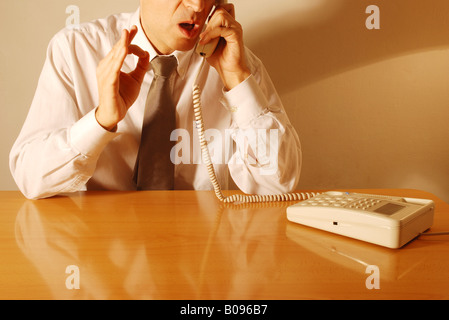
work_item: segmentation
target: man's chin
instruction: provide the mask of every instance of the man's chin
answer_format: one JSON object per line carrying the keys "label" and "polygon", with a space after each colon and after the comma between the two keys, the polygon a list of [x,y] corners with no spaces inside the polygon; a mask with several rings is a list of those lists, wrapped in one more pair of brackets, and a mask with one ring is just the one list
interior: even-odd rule
{"label": "man's chin", "polygon": [[188,51],[192,50],[195,46],[197,41],[196,39],[187,39],[189,40],[183,39],[183,40],[176,41],[178,42],[174,45],[175,50],[180,51]]}

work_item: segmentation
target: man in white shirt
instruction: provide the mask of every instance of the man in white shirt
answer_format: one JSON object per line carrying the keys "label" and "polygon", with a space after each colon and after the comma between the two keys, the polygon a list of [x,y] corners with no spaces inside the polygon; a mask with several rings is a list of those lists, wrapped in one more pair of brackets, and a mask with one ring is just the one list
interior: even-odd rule
{"label": "man in white shirt", "polygon": [[[175,142],[175,189],[208,190],[212,188],[207,171],[201,161],[201,151],[198,145],[192,107],[192,84],[203,58],[194,52],[195,42],[206,43],[215,38],[222,37],[214,54],[208,58],[199,79],[202,90],[203,118],[214,153],[213,157],[217,177],[222,187],[227,188],[229,184],[229,175],[242,191],[253,194],[285,193],[294,189],[298,183],[301,165],[301,153],[299,139],[287,116],[271,81],[261,62],[244,46],[242,28],[236,20],[232,3],[218,6],[205,30],[201,31],[215,0],[141,0],[139,9],[134,13],[119,14],[83,24],[77,28],[66,28],[54,36],[49,45],[46,59],[30,110],[21,132],[10,153],[10,168],[17,185],[26,197],[34,199],[49,197],[61,193],[85,190],[136,190],[133,173],[139,146],[145,102],[154,75],[149,62],[157,55],[174,55],[178,62],[172,90],[176,103],[177,129],[173,136]],[[267,161],[265,154],[254,149],[263,145],[271,155],[276,154],[275,161]],[[267,134],[247,135],[241,140],[238,132],[250,131]]]}

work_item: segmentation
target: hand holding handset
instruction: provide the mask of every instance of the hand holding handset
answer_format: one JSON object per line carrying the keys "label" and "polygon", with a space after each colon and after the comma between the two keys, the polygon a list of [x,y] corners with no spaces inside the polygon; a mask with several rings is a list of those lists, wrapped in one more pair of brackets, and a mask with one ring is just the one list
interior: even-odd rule
{"label": "hand holding handset", "polygon": [[[308,199],[316,195],[316,193],[291,193],[271,195],[248,195],[236,194],[226,197],[223,194],[214,170],[207,145],[204,132],[204,124],[202,116],[201,97],[201,91],[198,84],[198,78],[204,65],[206,58],[210,57],[214,52],[219,42],[220,38],[215,38],[203,46],[198,43],[195,50],[199,55],[203,57],[201,65],[194,80],[193,91],[193,105],[195,117],[203,160],[206,166],[216,195],[219,200],[226,203],[245,203],[262,202],[285,201],[295,201]],[[207,21],[208,22],[214,13],[217,6],[218,5],[226,3],[226,0],[218,0],[208,16]],[[208,24],[205,24],[203,31],[204,31]]]}

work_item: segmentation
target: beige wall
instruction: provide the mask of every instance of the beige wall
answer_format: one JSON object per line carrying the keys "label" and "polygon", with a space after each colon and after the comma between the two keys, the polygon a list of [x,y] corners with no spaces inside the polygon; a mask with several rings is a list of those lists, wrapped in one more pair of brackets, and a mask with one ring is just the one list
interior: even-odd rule
{"label": "beige wall", "polygon": [[[235,0],[237,16],[244,28],[246,44],[264,61],[280,94],[289,115],[301,138],[304,158],[302,177],[299,188],[415,188],[430,191],[449,202],[449,28],[449,0]],[[80,8],[81,22],[121,11],[134,11],[139,1],[98,0],[92,1],[21,0],[17,1],[3,1],[0,5],[0,29],[2,44],[0,51],[0,105],[6,116],[2,116],[0,172],[3,178],[0,183],[0,189],[7,190],[16,189],[8,169],[8,154],[26,115],[44,59],[46,46],[52,35],[65,25],[68,15],[64,12],[68,5],[76,5]],[[372,3],[380,7],[380,30],[369,30],[365,27],[366,7]]]}

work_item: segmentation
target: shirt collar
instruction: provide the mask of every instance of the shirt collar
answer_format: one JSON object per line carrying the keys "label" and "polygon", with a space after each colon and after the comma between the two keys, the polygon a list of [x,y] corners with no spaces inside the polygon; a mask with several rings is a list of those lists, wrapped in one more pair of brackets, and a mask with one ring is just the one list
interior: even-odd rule
{"label": "shirt collar", "polygon": [[[151,43],[146,36],[140,21],[140,8],[131,16],[129,27],[133,25],[137,26],[138,30],[136,35],[131,43],[138,46],[142,49],[148,52],[150,56],[150,61],[158,55],[156,51]],[[194,49],[187,51],[175,51],[171,54],[177,58],[178,62],[177,70],[178,74],[183,80],[190,64]],[[137,57],[134,58],[137,60]]]}

